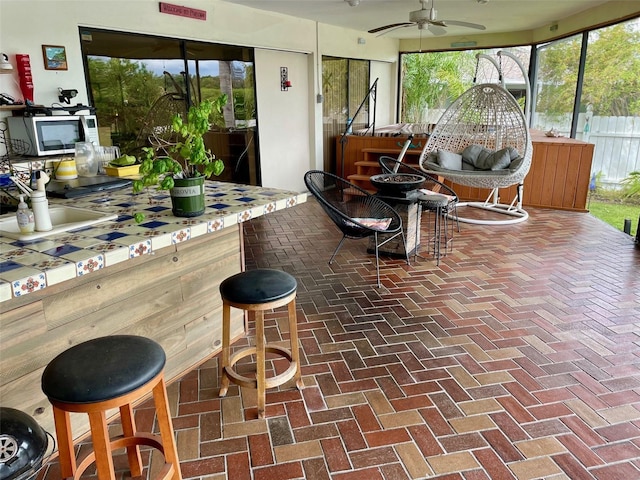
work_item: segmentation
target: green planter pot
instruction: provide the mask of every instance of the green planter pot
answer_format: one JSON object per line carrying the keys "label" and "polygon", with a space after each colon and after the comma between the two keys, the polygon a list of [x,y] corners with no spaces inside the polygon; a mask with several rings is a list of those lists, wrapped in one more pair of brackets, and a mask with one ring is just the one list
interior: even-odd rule
{"label": "green planter pot", "polygon": [[204,190],[204,186],[205,176],[191,178],[179,179],[174,179],[174,188],[170,190],[172,205],[172,211],[175,216],[182,217],[194,217],[202,215],[205,211]]}

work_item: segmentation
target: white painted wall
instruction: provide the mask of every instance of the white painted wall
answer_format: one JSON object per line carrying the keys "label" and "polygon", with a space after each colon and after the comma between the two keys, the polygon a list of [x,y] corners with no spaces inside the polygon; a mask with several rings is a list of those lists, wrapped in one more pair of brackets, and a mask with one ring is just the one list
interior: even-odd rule
{"label": "white painted wall", "polygon": [[[290,118],[291,113],[307,117],[296,124],[298,130],[307,129],[295,142],[298,155],[287,160],[297,167],[281,173],[276,183],[291,187],[300,185],[301,178],[297,172],[303,168],[322,168],[322,106],[314,101],[319,90],[317,58],[322,55],[366,59],[382,63],[377,75],[384,77],[385,91],[395,88],[398,47],[397,40],[316,23],[311,21],[257,10],[216,0],[188,0],[188,6],[207,11],[207,21],[202,21],[159,13],[158,0],[0,0],[0,51],[6,53],[15,66],[15,53],[30,54],[34,88],[34,103],[50,106],[57,101],[58,88],[74,88],[80,91],[74,102],[88,104],[78,29],[82,26],[255,47],[262,50],[260,65],[256,65],[262,171],[262,178],[274,183],[273,173],[283,146],[291,145],[292,135],[289,128],[274,128],[282,118]],[[304,62],[293,61],[289,76],[297,81],[282,102],[275,101],[271,95],[280,93],[260,83],[270,78],[274,69],[279,74],[280,63],[270,64],[271,60],[279,62],[280,58],[268,56],[268,51],[296,54],[292,58],[305,58]],[[66,46],[68,71],[50,71],[43,69],[42,44]],[[378,101],[377,111],[378,119],[386,118],[393,119],[395,110],[395,94],[388,93]],[[14,75],[0,75],[0,91],[22,98]],[[367,37],[364,45],[357,41],[363,34]],[[0,120],[11,112],[0,111]],[[6,153],[0,146],[0,155]]]}
{"label": "white painted wall", "polygon": [[[306,54],[257,49],[255,55],[258,127],[260,136],[260,150],[262,186],[300,191],[305,190],[303,176],[306,171],[312,168],[310,122],[311,116],[308,99],[313,93],[309,91],[308,64],[310,55]],[[292,87],[285,91],[281,91],[280,78],[280,67],[287,67]],[[278,142],[267,141],[272,138],[281,138]]]}
{"label": "white painted wall", "polygon": [[378,79],[376,98],[376,127],[387,125],[395,123],[396,99],[396,95],[398,72],[398,62],[381,62],[371,61],[370,74],[371,83]]}

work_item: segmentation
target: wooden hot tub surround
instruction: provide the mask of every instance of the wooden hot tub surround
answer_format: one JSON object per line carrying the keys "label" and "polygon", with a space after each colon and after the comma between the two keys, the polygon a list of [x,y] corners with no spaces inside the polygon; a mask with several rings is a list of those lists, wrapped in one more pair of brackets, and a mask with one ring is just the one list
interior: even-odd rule
{"label": "wooden hot tub surround", "polygon": [[[531,168],[524,182],[524,206],[586,212],[594,145],[583,141],[564,137],[548,137],[538,131],[532,131],[533,159]],[[367,178],[381,172],[377,159],[381,156],[397,156],[408,136],[380,137],[349,135],[344,154],[344,174],[348,180],[375,192]],[[444,181],[455,190],[462,201],[484,201],[491,192],[487,189],[467,187]],[[410,165],[417,166],[420,153],[426,138],[415,138],[412,147],[405,154],[404,161]],[[516,194],[516,185],[500,191],[502,198],[514,198]],[[336,140],[337,156],[337,170],[341,171],[341,145],[339,136]]]}

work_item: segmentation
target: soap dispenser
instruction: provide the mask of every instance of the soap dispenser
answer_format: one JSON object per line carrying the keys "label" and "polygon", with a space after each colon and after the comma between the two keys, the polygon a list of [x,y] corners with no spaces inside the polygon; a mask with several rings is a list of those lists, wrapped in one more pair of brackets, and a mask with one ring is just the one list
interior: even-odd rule
{"label": "soap dispenser", "polygon": [[35,222],[35,231],[49,231],[53,229],[52,225],[45,188],[49,178],[44,172],[38,171],[36,174],[36,189],[31,194],[32,205]]}
{"label": "soap dispenser", "polygon": [[25,234],[32,233],[35,227],[34,213],[29,209],[27,204],[24,200],[24,196],[20,194],[19,201],[16,216],[17,218],[17,222],[20,232]]}

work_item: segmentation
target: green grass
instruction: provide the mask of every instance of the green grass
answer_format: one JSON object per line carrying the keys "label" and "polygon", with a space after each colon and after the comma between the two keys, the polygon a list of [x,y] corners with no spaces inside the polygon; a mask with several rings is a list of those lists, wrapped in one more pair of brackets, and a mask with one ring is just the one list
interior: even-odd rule
{"label": "green grass", "polygon": [[603,221],[611,225],[620,231],[624,231],[624,219],[631,219],[631,235],[635,237],[640,214],[640,204],[625,204],[614,202],[604,202],[591,199],[588,207],[590,214]]}

